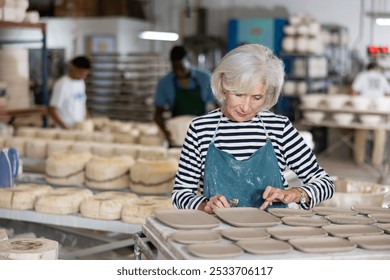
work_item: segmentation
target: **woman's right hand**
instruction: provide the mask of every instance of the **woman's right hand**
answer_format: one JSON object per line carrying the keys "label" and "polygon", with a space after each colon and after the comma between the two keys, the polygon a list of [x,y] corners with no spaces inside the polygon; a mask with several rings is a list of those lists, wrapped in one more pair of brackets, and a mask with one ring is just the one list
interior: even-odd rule
{"label": "woman's right hand", "polygon": [[218,194],[209,199],[207,202],[203,202],[199,207],[198,209],[210,214],[212,214],[214,213],[214,209],[219,208],[229,208],[231,207],[225,196]]}

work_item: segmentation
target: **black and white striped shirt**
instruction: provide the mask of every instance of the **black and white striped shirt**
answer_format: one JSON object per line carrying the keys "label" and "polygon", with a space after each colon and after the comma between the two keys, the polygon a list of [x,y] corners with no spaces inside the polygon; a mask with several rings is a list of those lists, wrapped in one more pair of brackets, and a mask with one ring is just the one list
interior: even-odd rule
{"label": "black and white striped shirt", "polygon": [[332,197],[334,192],[334,185],[329,175],[318,164],[314,155],[297,130],[285,116],[276,115],[268,110],[260,113],[261,121],[258,116],[247,122],[235,122],[222,115],[220,109],[216,109],[206,115],[195,118],[190,125],[182,149],[172,197],[174,206],[178,208],[194,209],[198,208],[199,204],[206,199],[203,195],[204,166],[208,147],[212,139],[219,121],[220,123],[214,139],[215,146],[224,151],[231,154],[238,160],[244,160],[248,158],[258,149],[264,146],[266,142],[265,128],[271,140],[277,159],[284,187],[289,187],[282,173],[288,168],[294,172],[303,183],[302,187],[307,193],[311,199],[310,205],[302,205],[306,209],[310,208],[323,201]]}

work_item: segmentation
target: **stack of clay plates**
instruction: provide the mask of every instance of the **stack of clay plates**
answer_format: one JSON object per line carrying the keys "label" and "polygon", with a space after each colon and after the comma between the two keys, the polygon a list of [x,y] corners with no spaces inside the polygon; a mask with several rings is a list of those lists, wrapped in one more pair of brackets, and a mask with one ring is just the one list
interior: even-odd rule
{"label": "stack of clay plates", "polygon": [[1,49],[0,52],[0,81],[4,81],[6,83],[7,105],[7,109],[19,109],[26,108],[30,107],[29,82],[29,73],[28,50],[21,48],[10,48],[8,49]]}

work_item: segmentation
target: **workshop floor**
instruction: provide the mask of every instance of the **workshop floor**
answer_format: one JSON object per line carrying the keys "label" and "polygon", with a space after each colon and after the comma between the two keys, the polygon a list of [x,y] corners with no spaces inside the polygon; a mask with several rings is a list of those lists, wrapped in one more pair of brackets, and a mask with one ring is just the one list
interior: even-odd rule
{"label": "workshop floor", "polygon": [[372,165],[366,164],[359,165],[354,163],[351,159],[343,159],[323,158],[319,158],[318,161],[323,168],[332,176],[374,182],[380,183],[381,184],[390,185],[390,173],[389,166],[384,165],[377,168],[373,167]]}

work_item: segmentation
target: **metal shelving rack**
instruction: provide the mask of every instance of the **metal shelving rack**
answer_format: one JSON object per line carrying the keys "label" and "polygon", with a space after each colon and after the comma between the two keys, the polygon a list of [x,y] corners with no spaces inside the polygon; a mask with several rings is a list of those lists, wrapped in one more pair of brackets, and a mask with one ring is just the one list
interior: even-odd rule
{"label": "metal shelving rack", "polygon": [[127,121],[132,121],[149,122],[153,120],[154,107],[153,100],[155,92],[155,88],[159,79],[169,71],[170,65],[166,59],[154,53],[107,54],[94,54],[92,57],[92,66],[91,73],[87,81],[87,106],[93,116],[98,116],[103,115],[113,119],[117,119]]}
{"label": "metal shelving rack", "polygon": [[[47,56],[46,33],[46,23],[29,23],[21,22],[23,23],[16,22],[0,21],[0,30],[3,29],[40,29],[42,33],[42,39],[32,40],[0,40],[0,46],[7,44],[12,44],[35,43],[41,43],[42,45],[41,50],[42,48],[42,88],[43,102],[45,107],[47,108],[49,103],[48,90],[48,79],[47,68],[48,60]],[[43,117],[43,126],[46,127],[48,126],[48,119],[46,113]],[[37,113],[42,114],[42,108],[37,108]],[[30,113],[34,113],[34,108],[27,109]],[[12,111],[7,113],[12,116]],[[17,111],[20,113],[20,110]]]}
{"label": "metal shelving rack", "polygon": [[325,49],[326,56],[328,60],[328,67],[329,77],[331,81],[335,84],[343,85],[344,80],[347,76],[349,72],[349,51],[347,42],[348,40],[348,30],[345,26],[326,24],[322,25],[322,29],[328,32],[331,38],[336,37],[338,40],[331,40]]}
{"label": "metal shelving rack", "polygon": [[[326,93],[328,87],[329,81],[328,76],[322,77],[311,77],[309,70],[309,62],[310,58],[322,58],[326,55],[320,55],[305,53],[281,53],[281,57],[284,61],[286,65],[286,80],[298,81],[302,81],[306,82],[307,86],[307,93],[318,92],[322,92]],[[277,109],[279,113],[283,114],[290,118],[291,121],[296,121],[300,119],[300,111],[298,107],[300,103],[299,95],[297,94],[291,96],[283,96],[281,102],[279,102]],[[305,62],[305,74],[302,76],[294,76],[293,71],[293,65],[295,59],[303,59]]]}
{"label": "metal shelving rack", "polygon": [[[328,82],[328,76],[320,77],[312,77],[310,74],[309,60],[312,58],[322,58],[326,55],[307,54],[303,53],[298,54],[292,53],[282,53],[281,55],[284,60],[290,65],[288,71],[286,79],[288,80],[303,81],[307,83],[307,93],[314,92],[321,92],[327,90]],[[305,62],[305,75],[303,76],[297,77],[293,75],[291,67],[295,59],[303,59]],[[318,82],[323,82],[323,86],[316,86],[315,83]]]}
{"label": "metal shelving rack", "polygon": [[[314,93],[322,93],[326,95],[330,81],[329,76],[315,77],[310,75],[310,71],[309,60],[312,58],[326,58],[325,54],[299,53],[282,53],[281,56],[287,65],[286,70],[287,73],[286,80],[303,81],[307,83],[307,94]],[[283,97],[284,101],[283,104],[279,101],[279,110],[293,122],[298,122],[302,117],[302,112],[300,108],[300,98],[298,94],[295,95]],[[316,151],[321,151],[325,149],[327,145],[326,141],[327,137],[327,128],[312,128],[310,132],[313,134],[313,137],[316,144]],[[304,75],[298,77],[294,76],[293,69],[293,64],[295,59],[301,59],[305,61],[305,68]]]}

